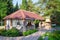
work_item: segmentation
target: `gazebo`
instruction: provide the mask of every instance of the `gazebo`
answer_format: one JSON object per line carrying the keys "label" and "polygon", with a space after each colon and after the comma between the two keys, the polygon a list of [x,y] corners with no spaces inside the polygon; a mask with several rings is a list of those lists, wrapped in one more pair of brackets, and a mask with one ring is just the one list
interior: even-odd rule
{"label": "gazebo", "polygon": [[[28,29],[34,29],[35,28],[34,23],[33,21],[36,20],[42,20],[40,21],[44,20],[44,18],[33,12],[28,11],[24,10],[19,10],[9,15],[4,18],[5,24],[5,29],[12,29],[10,28],[15,27],[20,30],[26,31]],[[31,27],[27,27],[30,25],[32,24],[32,26]]]}

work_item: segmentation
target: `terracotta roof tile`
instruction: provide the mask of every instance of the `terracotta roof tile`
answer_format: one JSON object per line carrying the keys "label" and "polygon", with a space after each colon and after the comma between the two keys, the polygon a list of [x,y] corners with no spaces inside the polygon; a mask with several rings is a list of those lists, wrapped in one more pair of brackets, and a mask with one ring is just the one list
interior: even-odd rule
{"label": "terracotta roof tile", "polygon": [[19,10],[5,17],[4,19],[17,19],[15,18],[20,19],[35,19],[40,20],[44,20],[44,18],[33,12],[23,10]]}

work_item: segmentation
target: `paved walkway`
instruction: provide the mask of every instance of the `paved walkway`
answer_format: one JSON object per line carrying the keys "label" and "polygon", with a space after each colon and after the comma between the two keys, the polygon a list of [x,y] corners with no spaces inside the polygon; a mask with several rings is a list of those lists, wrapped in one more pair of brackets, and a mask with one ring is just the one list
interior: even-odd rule
{"label": "paved walkway", "polygon": [[36,40],[40,37],[39,36],[45,33],[45,31],[39,31],[37,32],[32,34],[28,36],[18,37],[12,37],[14,38],[10,37],[1,37],[0,35],[0,40]]}
{"label": "paved walkway", "polygon": [[25,37],[21,40],[37,40],[40,36],[41,35],[45,33],[46,32],[39,31],[31,35]]}

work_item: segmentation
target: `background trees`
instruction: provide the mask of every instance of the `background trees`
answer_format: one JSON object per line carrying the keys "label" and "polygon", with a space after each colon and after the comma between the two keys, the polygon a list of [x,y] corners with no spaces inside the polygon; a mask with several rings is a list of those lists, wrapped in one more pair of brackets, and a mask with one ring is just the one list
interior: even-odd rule
{"label": "background trees", "polygon": [[4,24],[3,23],[3,18],[8,15],[14,12],[16,12],[14,11],[18,8],[14,8],[13,3],[12,5],[12,0],[0,0],[0,6],[1,4],[0,9],[0,25]]}
{"label": "background trees", "polygon": [[24,10],[28,10],[28,7],[27,0],[22,0],[22,4],[20,5],[20,9]]}
{"label": "background trees", "polygon": [[24,10],[31,11],[38,13],[37,10],[38,12],[39,8],[37,8],[33,2],[31,1],[33,0],[22,0],[22,4],[20,5],[20,9]]}
{"label": "background trees", "polygon": [[60,13],[60,0],[49,0],[47,4],[47,8],[46,6],[47,9],[45,9],[49,11],[47,11],[51,17],[52,24],[53,23],[60,24],[60,18],[59,20],[60,16],[59,17]]}
{"label": "background trees", "polygon": [[60,13],[60,0],[38,0],[38,2],[34,3],[33,4],[32,0],[22,0],[22,3],[19,7],[18,5],[18,3],[14,6],[13,7],[12,0],[1,0],[0,3],[1,7],[0,5],[0,21],[7,15],[8,15],[18,10],[19,10],[19,8],[20,6],[20,10],[21,9],[24,10],[32,11],[36,13],[43,14],[44,17],[49,16],[50,16],[52,21],[55,21],[53,22],[58,24],[59,23],[60,25],[59,21],[60,23],[60,18],[59,20],[60,16],[59,17]]}
{"label": "background trees", "polygon": [[17,2],[14,8],[14,12],[15,11],[19,10],[19,7]]}
{"label": "background trees", "polygon": [[28,11],[34,11],[35,7],[32,1],[33,0],[28,0],[27,3],[28,7]]}
{"label": "background trees", "polygon": [[60,18],[59,20],[60,16],[59,17],[60,13],[60,0],[40,0],[36,3],[35,4],[35,5],[39,5],[40,9],[40,14],[42,10],[43,13],[44,11],[44,16],[43,14],[44,17],[48,16],[52,17],[51,18],[52,23],[60,24],[59,21],[60,23]]}
{"label": "background trees", "polygon": [[7,5],[6,1],[8,0],[4,1],[1,0],[0,3],[1,7],[0,5],[0,20],[4,17],[6,16],[7,10]]}

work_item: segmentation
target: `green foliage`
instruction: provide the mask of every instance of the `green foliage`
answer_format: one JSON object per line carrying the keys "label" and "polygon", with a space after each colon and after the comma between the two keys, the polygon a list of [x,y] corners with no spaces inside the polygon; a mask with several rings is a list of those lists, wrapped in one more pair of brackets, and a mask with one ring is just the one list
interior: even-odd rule
{"label": "green foliage", "polygon": [[35,27],[38,28],[40,20],[39,22],[39,20],[35,20],[34,23],[35,23]]}
{"label": "green foliage", "polygon": [[14,8],[14,12],[15,11],[19,10],[19,7],[17,2]]}
{"label": "green foliage", "polygon": [[8,0],[7,3],[7,15],[8,15],[14,12],[13,7],[12,0]]}
{"label": "green foliage", "polygon": [[59,20],[60,16],[59,17],[60,14],[60,0],[49,0],[47,3],[46,9],[47,8],[46,10],[52,10],[46,14],[49,14],[51,17],[51,21],[55,23],[56,24],[60,24],[59,21],[60,23],[60,18]]}
{"label": "green foliage", "polygon": [[8,36],[12,37],[19,36],[19,31],[15,28],[11,28],[13,29],[7,30],[5,35]]}
{"label": "green foliage", "polygon": [[34,12],[35,11],[35,7],[32,1],[33,0],[29,0],[27,1],[28,7],[28,11],[33,11]]}
{"label": "green foliage", "polygon": [[48,40],[60,40],[60,31],[53,31],[55,32],[50,33],[52,32],[48,32],[43,35],[37,39],[39,40],[43,39],[47,36],[48,36]]}
{"label": "green foliage", "polygon": [[28,9],[27,0],[22,0],[22,6],[21,4],[20,9],[25,10],[27,10]]}
{"label": "green foliage", "polygon": [[23,35],[26,36],[36,32],[38,30],[29,30],[25,32],[23,32]]}
{"label": "green foliage", "polygon": [[6,31],[7,30],[1,29],[0,30],[0,35],[4,34]]}
{"label": "green foliage", "polygon": [[3,0],[5,1],[1,0],[0,1],[0,6],[1,4],[0,9],[0,18],[1,20],[7,15],[12,13],[13,11],[13,7],[12,0]]}
{"label": "green foliage", "polygon": [[35,20],[34,23],[39,23],[40,21],[39,20]]}
{"label": "green foliage", "polygon": [[0,30],[0,35],[3,36],[11,37],[22,36],[22,34],[23,33],[19,32],[20,31],[15,28],[13,28],[9,30]]}
{"label": "green foliage", "polygon": [[[54,22],[55,24],[59,24],[60,25],[59,21],[60,22],[60,19],[59,18],[60,18],[59,14],[60,15],[60,0],[39,0],[38,3],[35,4],[40,6],[39,7],[41,7],[39,8],[40,9],[40,11],[43,11],[44,12],[44,15],[43,15],[45,18],[46,16],[53,16],[51,17],[51,21]],[[55,18],[53,18],[54,16]],[[45,7],[42,7],[45,6]],[[41,9],[40,8],[41,8]]]}
{"label": "green foliage", "polygon": [[33,12],[38,13],[37,10],[38,12],[39,8],[35,7],[34,2],[33,4],[32,0],[22,0],[22,5],[20,5],[20,9],[29,11]]}
{"label": "green foliage", "polygon": [[60,18],[59,20],[60,16],[59,17],[60,13],[59,11],[55,11],[54,15],[51,17],[51,21],[57,24],[58,25],[60,25]]}
{"label": "green foliage", "polygon": [[43,40],[43,37],[41,36],[37,39],[39,40]]}
{"label": "green foliage", "polygon": [[2,1],[2,0],[0,2],[1,7],[0,5],[0,19],[4,19],[2,18],[5,17],[7,12],[7,6],[6,8],[7,4],[6,1]]}

